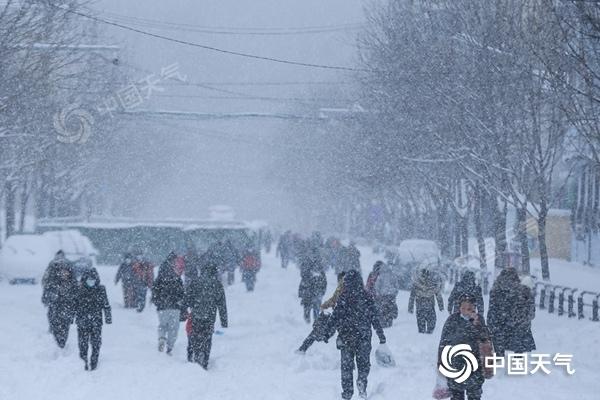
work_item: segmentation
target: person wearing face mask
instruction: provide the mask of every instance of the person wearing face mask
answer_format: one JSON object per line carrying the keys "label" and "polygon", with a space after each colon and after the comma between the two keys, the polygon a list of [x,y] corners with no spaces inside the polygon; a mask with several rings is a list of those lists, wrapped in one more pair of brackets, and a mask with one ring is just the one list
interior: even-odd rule
{"label": "person wearing face mask", "polygon": [[[438,367],[442,363],[441,358],[444,347],[465,344],[469,345],[480,365],[465,382],[458,383],[453,379],[448,378],[448,387],[451,393],[451,400],[465,400],[465,392],[469,400],[480,400],[482,393],[482,386],[485,380],[483,370],[481,345],[490,342],[490,336],[485,323],[484,317],[476,312],[476,307],[477,299],[469,294],[464,294],[460,296],[458,301],[459,307],[457,311],[449,316],[444,325],[438,349]],[[454,357],[450,360],[452,368],[460,371],[465,365],[464,357]]]}
{"label": "person wearing face mask", "polygon": [[[103,313],[106,324],[112,324],[111,309],[107,296],[105,287],[100,284],[100,279],[96,268],[90,270],[85,272],[82,276],[77,298],[76,322],[77,326],[80,358],[85,362],[85,370],[95,370],[97,367],[101,342],[103,319]],[[90,346],[92,350],[91,357],[88,364],[88,350]]]}

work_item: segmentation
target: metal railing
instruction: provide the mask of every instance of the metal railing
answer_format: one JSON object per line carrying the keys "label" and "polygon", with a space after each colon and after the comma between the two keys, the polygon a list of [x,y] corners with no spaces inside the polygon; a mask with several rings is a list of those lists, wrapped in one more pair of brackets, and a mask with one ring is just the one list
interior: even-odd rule
{"label": "metal railing", "polygon": [[[572,288],[564,286],[548,284],[549,283],[537,282],[533,290],[537,306],[540,310],[547,309],[550,314],[556,313],[559,317],[565,315],[565,300],[567,305],[566,314],[569,318],[586,319],[585,310],[586,307],[591,307],[591,315],[590,320],[595,321],[600,321],[599,307],[600,295],[598,292],[584,291],[579,292],[579,288]],[[577,304],[577,312],[575,312],[575,304]],[[575,298],[578,291],[577,300]]]}

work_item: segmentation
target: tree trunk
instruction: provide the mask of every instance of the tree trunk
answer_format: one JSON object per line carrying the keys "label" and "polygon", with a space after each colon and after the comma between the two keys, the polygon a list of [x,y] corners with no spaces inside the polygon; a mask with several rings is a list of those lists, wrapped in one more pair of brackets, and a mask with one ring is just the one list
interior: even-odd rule
{"label": "tree trunk", "polygon": [[474,221],[475,233],[478,245],[480,266],[484,293],[487,294],[488,290],[486,248],[481,217],[481,213],[483,206],[483,194],[480,188],[476,188],[474,207],[474,212],[473,217]]}
{"label": "tree trunk", "polygon": [[459,213],[455,210],[453,210],[454,223],[453,224],[454,249],[454,258],[457,258],[461,256],[461,239],[462,229],[461,227],[462,223],[462,219]]}
{"label": "tree trunk", "polygon": [[24,233],[25,227],[25,222],[27,210],[27,206],[29,198],[30,192],[30,186],[27,181],[25,181],[21,192],[20,201],[19,229],[19,233]]}
{"label": "tree trunk", "polygon": [[440,244],[442,256],[446,257],[450,257],[450,246],[451,248],[450,240],[449,221],[448,210],[448,206],[447,201],[442,201],[442,203],[438,209],[438,239]]}
{"label": "tree trunk", "polygon": [[460,219],[461,221],[461,255],[466,257],[469,253],[468,244],[468,213],[465,217]]}
{"label": "tree trunk", "polygon": [[546,200],[543,197],[540,203],[540,208],[538,222],[538,237],[540,252],[542,275],[543,280],[548,281],[550,280],[550,276],[548,254],[547,246],[546,241],[546,222],[548,211]]}
{"label": "tree trunk", "polygon": [[506,265],[506,253],[507,247],[506,228],[507,205],[505,200],[496,199],[496,203],[494,209],[494,224],[495,238],[494,236],[495,244],[495,256],[494,265],[496,270],[502,270]]}
{"label": "tree trunk", "polygon": [[527,233],[527,202],[521,206],[517,210],[517,230],[518,240],[520,245],[520,249],[522,268],[522,272],[530,275],[530,260],[529,247]]}
{"label": "tree trunk", "polygon": [[5,184],[5,219],[6,237],[9,237],[15,233],[16,211],[16,191],[14,181],[8,180]]}

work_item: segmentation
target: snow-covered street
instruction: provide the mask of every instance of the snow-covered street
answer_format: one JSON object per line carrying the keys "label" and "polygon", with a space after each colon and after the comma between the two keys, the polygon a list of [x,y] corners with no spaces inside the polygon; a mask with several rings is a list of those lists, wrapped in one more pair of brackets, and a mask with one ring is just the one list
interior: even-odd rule
{"label": "snow-covered street", "polygon": [[[41,286],[11,286],[4,282],[0,283],[0,313],[4,318],[0,335],[0,399],[45,399],[52,392],[52,398],[69,399],[236,399],[338,399],[340,390],[339,354],[332,339],[329,344],[315,343],[304,356],[293,353],[310,330],[303,320],[297,294],[298,270],[292,265],[284,271],[272,255],[266,255],[255,293],[248,293],[239,281],[227,290],[230,327],[214,337],[211,364],[208,372],[186,361],[187,338],[182,324],[173,357],[157,352],[157,315],[152,305],[141,314],[123,308],[120,288],[112,284],[116,267],[101,267],[100,271],[113,309],[113,324],[104,327],[99,369],[92,373],[84,371],[77,352],[75,327],[71,328],[67,349],[59,351],[47,329],[45,310],[40,302]],[[600,386],[598,371],[600,352],[600,324],[587,321],[566,320],[539,310],[532,327],[538,346],[537,353],[572,353],[576,374],[569,376],[554,367],[552,375],[498,376],[484,383],[485,399],[512,399],[519,398],[547,400],[574,398],[568,393],[576,393],[579,400],[596,400]],[[405,312],[409,293],[401,292],[398,298],[400,316],[386,333],[389,347],[393,351],[397,364],[395,368],[386,369],[373,364],[369,380],[370,399],[430,399],[435,377],[435,357],[444,313],[438,315],[438,323],[433,336],[417,334],[414,316]],[[369,271],[375,256],[368,254],[362,257],[363,275]],[[334,275],[329,275],[328,294],[333,290]]]}

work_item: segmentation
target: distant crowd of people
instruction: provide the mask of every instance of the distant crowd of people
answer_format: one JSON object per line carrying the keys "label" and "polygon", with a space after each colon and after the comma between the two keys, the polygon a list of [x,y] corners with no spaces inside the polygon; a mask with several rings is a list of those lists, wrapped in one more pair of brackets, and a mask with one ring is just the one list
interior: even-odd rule
{"label": "distant crowd of people", "polygon": [[[336,238],[323,239],[318,232],[307,238],[287,231],[279,239],[275,250],[283,269],[294,263],[299,269],[298,295],[304,320],[313,327],[296,352],[303,354],[317,341],[328,342],[337,331],[336,347],[341,351],[342,399],[350,399],[354,392],[354,369],[357,369],[356,387],[361,398],[366,398],[370,361],[372,328],[376,332],[381,346],[387,342],[383,328],[390,328],[399,314],[397,297],[401,286],[391,266],[383,261],[376,261],[365,282],[362,277],[360,252],[354,243],[345,246]],[[217,314],[222,328],[228,326],[225,286],[235,282],[235,271],[239,268],[248,291],[252,291],[261,265],[260,251],[251,246],[236,247],[230,240],[216,242],[200,255],[192,248],[184,256],[171,252],[160,265],[155,278],[153,264],[145,259],[141,251],[134,251],[125,255],[115,277],[115,284],[122,283],[124,307],[144,312],[148,289],[158,314],[157,350],[172,355],[182,321],[188,336],[187,359],[208,369]],[[536,349],[530,325],[535,316],[535,304],[530,284],[523,284],[515,270],[508,267],[500,273],[491,290],[486,324],[483,294],[472,271],[465,271],[450,293],[446,305],[450,315],[444,323],[438,349],[440,359],[443,348],[448,345],[469,344],[478,358],[493,347],[497,355],[504,356],[505,352],[525,353]],[[77,324],[79,354],[86,370],[95,370],[98,366],[103,324],[112,324],[111,307],[97,270],[91,267],[78,271],[60,250],[44,273],[42,302],[47,308],[49,329],[61,349],[66,345],[71,323]],[[444,279],[436,269],[422,268],[414,271],[407,312],[416,314],[418,333],[431,334],[436,328],[436,302],[440,312],[444,310]],[[480,400],[485,379],[485,369],[481,368],[461,384],[449,379],[448,386],[452,399]],[[337,284],[330,297],[325,300],[328,269],[337,275]],[[272,239],[266,238],[264,250],[270,250]]]}

